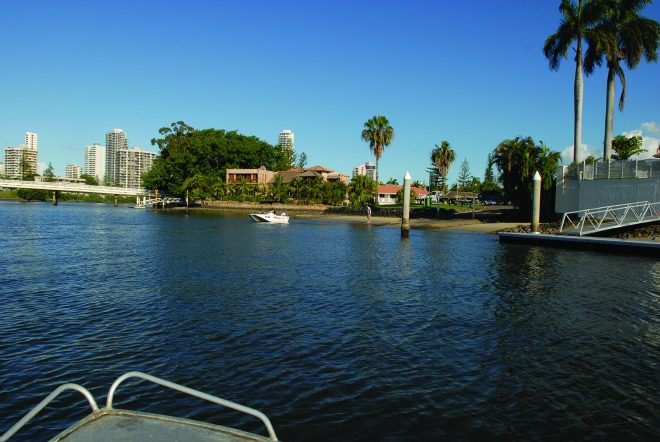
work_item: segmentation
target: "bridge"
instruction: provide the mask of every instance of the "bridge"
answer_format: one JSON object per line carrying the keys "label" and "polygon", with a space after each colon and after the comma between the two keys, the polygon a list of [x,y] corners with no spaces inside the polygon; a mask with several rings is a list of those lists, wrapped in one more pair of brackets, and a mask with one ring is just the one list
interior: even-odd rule
{"label": "bridge", "polygon": [[151,196],[151,192],[142,188],[130,188],[107,186],[99,186],[76,183],[60,182],[32,181],[10,180],[0,179],[0,188],[45,190],[53,192],[53,204],[56,205],[60,192],[77,193],[89,193],[111,195],[115,196],[115,206],[117,203],[116,197],[120,195],[126,196],[147,197]]}
{"label": "bridge", "polygon": [[653,202],[643,201],[633,203],[621,204],[569,212],[564,213],[560,227],[560,233],[566,235],[571,235],[582,236],[603,231],[641,224],[645,224],[660,221],[660,202]]}

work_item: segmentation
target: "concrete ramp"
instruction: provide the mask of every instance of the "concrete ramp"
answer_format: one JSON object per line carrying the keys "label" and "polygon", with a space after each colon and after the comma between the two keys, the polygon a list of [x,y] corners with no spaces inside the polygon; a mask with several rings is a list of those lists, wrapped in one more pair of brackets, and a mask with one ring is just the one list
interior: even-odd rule
{"label": "concrete ramp", "polygon": [[660,221],[660,202],[656,202],[643,201],[633,203],[621,204],[564,213],[560,228],[560,234],[567,235],[582,236],[619,228],[656,222]]}

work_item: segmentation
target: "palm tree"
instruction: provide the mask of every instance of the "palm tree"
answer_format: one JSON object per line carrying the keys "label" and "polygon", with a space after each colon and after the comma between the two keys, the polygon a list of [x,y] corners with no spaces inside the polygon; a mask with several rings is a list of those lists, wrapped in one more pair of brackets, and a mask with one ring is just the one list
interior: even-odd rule
{"label": "palm tree", "polygon": [[[602,8],[600,2],[585,0],[578,0],[576,5],[572,0],[562,0],[559,9],[562,16],[561,23],[557,31],[546,39],[543,49],[544,55],[549,59],[550,69],[558,70],[561,58],[568,58],[569,49],[574,42],[576,43],[575,54],[576,67],[574,85],[574,142],[573,163],[578,164],[578,154],[582,141],[582,119],[583,97],[583,58],[582,43],[592,28],[602,17]],[[587,69],[587,74],[591,73]]]}
{"label": "palm tree", "polygon": [[443,140],[440,144],[440,146],[436,145],[435,146],[431,153],[431,161],[437,168],[442,178],[442,189],[443,193],[446,193],[446,184],[448,172],[451,165],[455,160],[456,156],[455,152],[447,141]]}
{"label": "palm tree", "polygon": [[644,56],[646,62],[657,61],[657,52],[660,41],[660,23],[654,20],[642,17],[638,14],[645,5],[651,3],[651,0],[610,0],[606,2],[607,7],[604,19],[588,37],[589,45],[585,58],[585,69],[591,70],[596,66],[601,66],[604,57],[608,68],[605,127],[603,157],[606,162],[611,157],[612,143],[613,119],[615,88],[615,77],[619,78],[622,86],[622,90],[619,101],[619,110],[623,112],[626,89],[626,79],[621,61],[625,62],[629,69],[636,67]]}
{"label": "palm tree", "polygon": [[363,140],[369,143],[370,148],[376,159],[376,175],[375,179],[377,183],[379,178],[378,171],[378,163],[384,150],[392,141],[394,137],[394,130],[390,125],[388,119],[384,116],[376,115],[364,123],[364,128],[362,131],[361,136]]}
{"label": "palm tree", "polygon": [[349,200],[353,206],[365,206],[374,203],[374,195],[377,191],[377,183],[369,177],[365,175],[359,175],[353,177],[348,187]]}

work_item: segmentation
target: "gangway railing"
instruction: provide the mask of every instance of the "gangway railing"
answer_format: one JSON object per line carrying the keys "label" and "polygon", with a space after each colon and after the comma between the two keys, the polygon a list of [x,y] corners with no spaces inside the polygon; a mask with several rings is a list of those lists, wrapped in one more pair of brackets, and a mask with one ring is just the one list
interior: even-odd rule
{"label": "gangway railing", "polygon": [[166,205],[180,204],[183,200],[180,198],[168,197],[146,198],[148,197],[142,198],[137,197],[136,205],[133,207],[137,208],[156,207],[159,205],[168,206]]}
{"label": "gangway railing", "polygon": [[644,201],[642,202],[629,203],[575,211],[564,213],[560,227],[560,234],[582,236],[607,230],[619,228],[632,225],[648,223],[656,221],[660,221],[660,202],[654,202]]}

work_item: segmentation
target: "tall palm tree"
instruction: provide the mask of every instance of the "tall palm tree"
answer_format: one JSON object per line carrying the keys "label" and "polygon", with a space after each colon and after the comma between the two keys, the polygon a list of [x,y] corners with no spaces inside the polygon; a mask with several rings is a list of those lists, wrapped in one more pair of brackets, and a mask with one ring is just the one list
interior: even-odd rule
{"label": "tall palm tree", "polygon": [[379,178],[378,171],[378,163],[385,148],[390,145],[394,137],[394,130],[385,116],[380,115],[376,115],[364,123],[364,128],[362,131],[361,136],[363,140],[369,143],[369,146],[376,159],[376,175],[375,179],[377,183]]}
{"label": "tall palm tree", "polygon": [[447,141],[443,140],[440,144],[440,146],[436,145],[435,146],[431,153],[431,161],[437,168],[442,178],[442,189],[443,193],[446,193],[446,184],[448,172],[451,165],[455,160],[456,156],[455,152]]}
{"label": "tall palm tree", "polygon": [[561,58],[567,58],[571,46],[575,41],[575,58],[576,66],[574,84],[574,143],[573,162],[577,164],[579,160],[578,154],[582,141],[583,78],[583,55],[582,44],[590,30],[601,18],[603,9],[599,1],[578,0],[576,5],[572,0],[562,0],[559,9],[562,16],[561,23],[557,31],[546,39],[543,49],[544,55],[548,58],[551,70],[558,70]]}
{"label": "tall palm tree", "polygon": [[639,12],[652,0],[607,0],[603,3],[607,6],[604,19],[588,37],[589,47],[585,56],[585,69],[591,70],[596,66],[601,66],[604,57],[608,68],[603,158],[608,161],[611,156],[615,86],[615,78],[618,77],[621,83],[622,89],[619,101],[619,110],[623,112],[626,89],[626,79],[621,61],[631,69],[638,66],[643,56],[647,62],[656,61],[658,57],[657,53],[660,42],[660,25],[657,21],[640,16]]}

